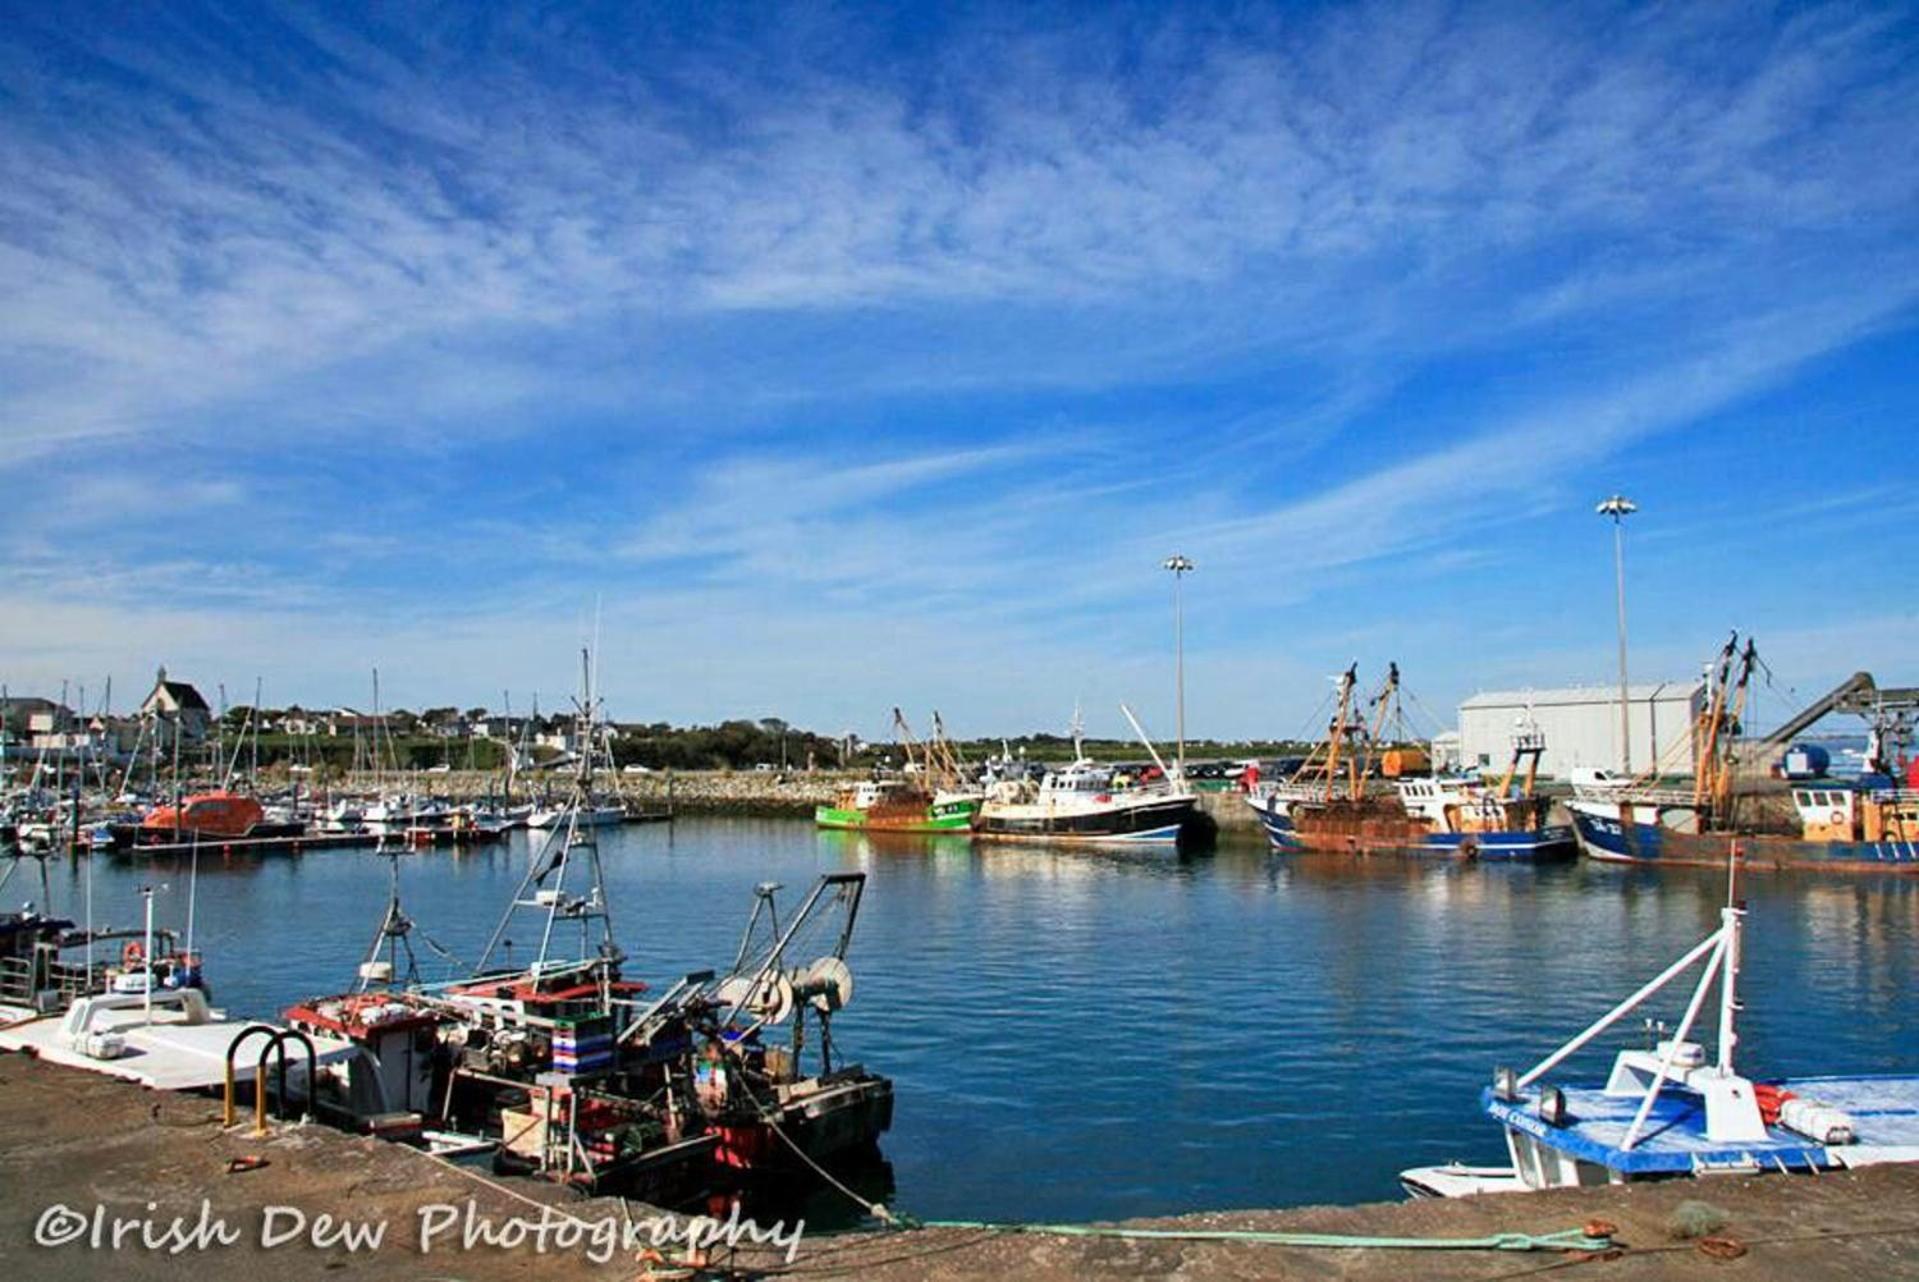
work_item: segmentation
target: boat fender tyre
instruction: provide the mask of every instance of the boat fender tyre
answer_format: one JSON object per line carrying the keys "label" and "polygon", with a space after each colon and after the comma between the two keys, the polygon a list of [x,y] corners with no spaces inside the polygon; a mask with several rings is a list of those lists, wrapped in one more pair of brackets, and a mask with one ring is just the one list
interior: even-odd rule
{"label": "boat fender tyre", "polygon": [[1829,816],[1829,823],[1834,826],[1843,826],[1846,820],[1845,813],[1841,810],[1834,809]]}

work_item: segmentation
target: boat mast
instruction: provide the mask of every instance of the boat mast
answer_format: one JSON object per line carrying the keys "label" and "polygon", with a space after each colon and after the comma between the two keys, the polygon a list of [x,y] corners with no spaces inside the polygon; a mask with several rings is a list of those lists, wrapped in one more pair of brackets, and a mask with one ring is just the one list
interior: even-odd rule
{"label": "boat mast", "polygon": [[260,708],[263,691],[263,679],[256,674],[256,684],[255,697],[250,714],[250,722],[252,730],[250,760],[250,788],[257,793],[259,786],[259,754]]}
{"label": "boat mast", "polygon": [[[1323,745],[1324,759],[1318,771],[1325,785],[1325,795],[1329,800],[1337,780],[1341,747],[1346,736],[1351,706],[1351,695],[1356,683],[1356,661],[1337,680],[1337,705],[1327,738]],[[1298,780],[1308,778],[1313,770],[1311,756],[1295,776]],[[1313,755],[1317,756],[1321,750],[1317,749]]]}
{"label": "boat mast", "polygon": [[923,747],[918,741],[899,706],[892,708],[893,729],[896,742],[901,747],[903,774],[912,772],[903,768],[915,764],[915,750],[919,751],[919,772],[922,784],[930,786],[932,763],[930,747]]}
{"label": "boat mast", "polygon": [[1737,770],[1737,762],[1733,749],[1733,741],[1741,726],[1753,670],[1757,662],[1756,645],[1749,635],[1740,659],[1740,668],[1722,740],[1722,748],[1714,779],[1713,811],[1716,816],[1721,816],[1728,825],[1732,819],[1733,787]]}
{"label": "boat mast", "polygon": [[372,670],[373,692],[373,707],[374,723],[372,729],[372,749],[374,772],[374,788],[377,799],[383,792],[383,762],[380,750],[380,730],[382,723],[378,670],[375,666]]}
{"label": "boat mast", "polygon": [[[586,961],[587,942],[594,922],[600,923],[601,937],[597,948],[603,997],[610,996],[611,968],[624,958],[614,939],[593,824],[582,824],[582,812],[590,803],[592,776],[591,728],[596,704],[592,691],[590,651],[582,647],[582,695],[577,708],[576,723],[579,745],[565,822],[554,827],[529,864],[526,875],[502,917],[473,973],[484,973],[494,953],[505,941],[505,933],[518,910],[532,909],[544,914],[539,950],[528,974],[536,976],[547,969],[556,927],[563,918],[580,923],[581,961]],[[566,890],[567,871],[575,851],[585,852],[591,882],[584,897],[570,896]],[[543,885],[551,876],[553,885]]]}
{"label": "boat mast", "polygon": [[966,762],[958,747],[948,735],[939,710],[932,711],[932,736],[931,745],[937,746],[939,753],[938,763],[944,785],[957,790],[965,785]]}
{"label": "boat mast", "polygon": [[1175,780],[1174,776],[1170,773],[1145,730],[1131,710],[1126,704],[1122,703],[1120,709],[1133,728],[1140,741],[1146,748],[1164,778],[1175,783],[1179,786],[1183,786],[1183,778]]}
{"label": "boat mast", "polygon": [[1727,688],[1738,639],[1736,631],[1724,645],[1711,671],[1708,706],[1702,714],[1696,748],[1694,798],[1694,806],[1703,806],[1716,791],[1715,779],[1718,765],[1720,734],[1723,726]]}
{"label": "boat mast", "polygon": [[417,960],[408,937],[413,925],[402,908],[399,890],[399,848],[387,852],[390,863],[389,902],[379,930],[359,971],[357,992],[366,993],[374,982],[382,949],[387,950],[387,958],[384,983],[388,988],[395,987],[401,973],[398,963],[400,950],[404,950],[406,957],[404,981],[407,986],[417,986],[419,979]]}
{"label": "boat mast", "polygon": [[1722,912],[1726,942],[1721,979],[1721,1003],[1718,1042],[1718,1071],[1723,1077],[1733,1074],[1733,1053],[1737,1042],[1736,1015],[1740,1008],[1737,996],[1737,986],[1742,956],[1744,906],[1736,899],[1737,841],[1728,845],[1728,884],[1727,903]]}
{"label": "boat mast", "polygon": [[1351,794],[1354,802],[1362,799],[1366,782],[1370,778],[1387,720],[1395,704],[1399,681],[1399,673],[1395,662],[1390,662],[1386,680],[1372,701],[1375,715],[1363,748],[1363,754],[1355,758]]}

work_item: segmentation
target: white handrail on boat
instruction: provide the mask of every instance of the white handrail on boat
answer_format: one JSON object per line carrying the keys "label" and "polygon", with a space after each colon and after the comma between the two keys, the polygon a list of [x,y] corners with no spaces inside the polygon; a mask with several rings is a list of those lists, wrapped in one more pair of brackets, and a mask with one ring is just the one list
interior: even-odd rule
{"label": "white handrail on boat", "polygon": [[1615,1007],[1520,1078],[1515,1085],[1524,1088],[1555,1067],[1659,991],[1708,952],[1717,948],[1727,929],[1723,925],[1655,978]]}
{"label": "white handrail on boat", "polygon": [[1651,1082],[1628,1130],[1620,1145],[1622,1151],[1630,1151],[1634,1146],[1657,1098],[1669,1078],[1682,1047],[1703,1006],[1706,995],[1725,956],[1732,933],[1722,927],[1712,955],[1707,962],[1680,1025],[1666,1045],[1658,1073]]}

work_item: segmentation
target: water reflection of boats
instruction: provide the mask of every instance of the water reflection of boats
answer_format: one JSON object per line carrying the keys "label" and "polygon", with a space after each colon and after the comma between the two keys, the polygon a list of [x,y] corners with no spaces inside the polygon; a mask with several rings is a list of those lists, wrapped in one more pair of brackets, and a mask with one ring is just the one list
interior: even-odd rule
{"label": "water reflection of boats", "polygon": [[[1814,1172],[1919,1161],[1919,1076],[1815,1077],[1763,1082],[1742,1076],[1733,1065],[1746,908],[1735,901],[1721,910],[1721,926],[1655,978],[1521,1076],[1502,1068],[1482,1096],[1483,1108],[1505,1131],[1511,1167],[1472,1167],[1456,1164],[1406,1170],[1401,1181],[1414,1196],[1454,1196],[1597,1185],[1724,1173]],[[1620,1051],[1603,1088],[1548,1085],[1546,1075],[1697,964],[1700,978],[1671,1037],[1650,1036],[1646,1048]],[[1710,1060],[1703,1045],[1690,1038],[1716,980],[1719,992],[1717,1052]]]}

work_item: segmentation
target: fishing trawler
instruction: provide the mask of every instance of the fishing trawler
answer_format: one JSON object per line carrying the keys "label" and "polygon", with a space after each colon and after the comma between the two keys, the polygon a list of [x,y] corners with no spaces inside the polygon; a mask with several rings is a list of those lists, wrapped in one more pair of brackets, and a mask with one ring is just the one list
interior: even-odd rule
{"label": "fishing trawler", "polygon": [[[350,1080],[334,1084],[335,1095],[364,1101],[384,1095],[413,1106],[412,1131],[436,1149],[493,1153],[498,1169],[543,1176],[581,1189],[637,1195],[666,1206],[764,1175],[872,1151],[892,1118],[892,1082],[835,1056],[831,1017],[851,1001],[854,980],[845,960],[865,883],[863,872],[823,875],[795,914],[783,917],[774,904],[777,885],[762,885],[731,968],[686,975],[658,994],[623,974],[625,955],[614,940],[595,826],[580,819],[592,794],[592,762],[583,754],[576,766],[565,822],[549,830],[470,975],[444,984],[420,983],[410,941],[416,926],[399,908],[397,856],[388,909],[353,992],[304,1002],[285,1013],[296,1027],[346,1039],[370,1052],[378,1091]],[[531,958],[514,965],[510,935],[538,942]],[[592,716],[589,676],[580,716]],[[809,1049],[819,1056],[815,1072],[801,1066]],[[776,1045],[775,1031],[791,1025],[790,1042]]]}
{"label": "fishing trawler", "polygon": [[[1384,683],[1367,701],[1371,722],[1354,708],[1358,669],[1355,663],[1338,679],[1335,710],[1326,738],[1290,778],[1258,786],[1247,796],[1274,850],[1367,853],[1386,850],[1505,860],[1543,860],[1573,854],[1571,829],[1547,822],[1551,802],[1535,792],[1538,762],[1546,743],[1533,725],[1516,728],[1510,765],[1497,785],[1475,777],[1398,777],[1400,759],[1415,755],[1388,746],[1387,726],[1399,722],[1399,669],[1391,663]],[[1390,772],[1390,780],[1375,777]]]}
{"label": "fishing trawler", "polygon": [[[1719,928],[1656,977],[1524,1074],[1498,1069],[1481,1105],[1504,1129],[1511,1166],[1478,1168],[1457,1163],[1404,1170],[1400,1181],[1413,1196],[1457,1196],[1586,1186],[1725,1173],[1813,1173],[1878,1164],[1919,1162],[1919,1076],[1824,1076],[1760,1082],[1738,1073],[1734,1062],[1746,909],[1729,894]],[[1557,1086],[1545,1080],[1554,1069],[1703,960],[1699,980],[1672,1036],[1651,1035],[1647,1047],[1619,1051],[1604,1087]],[[1716,979],[1720,990],[1716,1055],[1690,1037]]]}
{"label": "fishing trawler", "polygon": [[1900,786],[1888,756],[1888,740],[1905,738],[1909,731],[1904,721],[1877,711],[1865,769],[1857,779],[1807,778],[1793,780],[1790,789],[1763,796],[1756,786],[1760,760],[1742,762],[1741,722],[1758,656],[1751,637],[1741,646],[1736,633],[1722,648],[1709,673],[1705,701],[1694,725],[1691,787],[1662,786],[1658,768],[1636,779],[1579,780],[1569,806],[1580,846],[1587,856],[1602,861],[1654,865],[1718,866],[1726,859],[1729,846],[1746,867],[1854,872],[1919,872],[1919,790]]}
{"label": "fishing trawler", "polygon": [[1075,758],[1070,764],[1047,771],[1035,785],[1030,779],[1002,780],[991,787],[974,826],[977,835],[987,839],[1082,843],[1167,844],[1191,839],[1197,834],[1198,798],[1177,770],[1170,771],[1128,707],[1120,707],[1155,763],[1150,778],[1131,778],[1112,767],[1093,762],[1084,755],[1081,726],[1076,712],[1072,729]]}
{"label": "fishing trawler", "polygon": [[863,780],[839,791],[834,802],[816,807],[814,820],[819,828],[929,834],[970,832],[980,805],[979,796],[950,794],[942,790],[930,795],[914,783],[897,777]]}
{"label": "fishing trawler", "polygon": [[1401,848],[1417,843],[1424,831],[1395,796],[1372,785],[1379,741],[1398,689],[1398,668],[1391,664],[1385,685],[1368,702],[1377,715],[1371,728],[1354,710],[1358,668],[1354,663],[1337,680],[1336,707],[1326,738],[1290,778],[1262,784],[1247,794],[1247,803],[1255,810],[1274,850],[1363,851],[1382,848]]}
{"label": "fishing trawler", "polygon": [[914,736],[900,708],[893,708],[893,724],[907,774],[888,776],[878,774],[839,790],[834,801],[815,808],[815,825],[824,829],[926,834],[963,833],[972,829],[983,798],[969,783],[964,765],[935,711],[933,737],[923,745]]}

